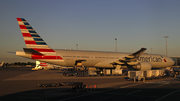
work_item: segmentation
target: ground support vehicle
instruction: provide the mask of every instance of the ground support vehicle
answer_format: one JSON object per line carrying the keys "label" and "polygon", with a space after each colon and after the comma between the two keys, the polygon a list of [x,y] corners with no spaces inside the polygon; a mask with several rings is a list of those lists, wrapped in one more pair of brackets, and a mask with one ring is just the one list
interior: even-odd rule
{"label": "ground support vehicle", "polygon": [[64,72],[63,75],[66,76],[77,76],[78,72],[77,74],[77,71],[71,71],[67,72]]}
{"label": "ground support vehicle", "polygon": [[42,84],[38,84],[39,87],[45,87],[43,88],[48,87],[52,87],[65,86],[72,86],[74,88],[82,88],[83,86],[83,82],[61,82],[59,83],[48,83]]}
{"label": "ground support vehicle", "polygon": [[61,85],[58,83],[46,83],[44,84],[38,84],[39,87],[45,87],[43,88],[48,87],[57,87]]}

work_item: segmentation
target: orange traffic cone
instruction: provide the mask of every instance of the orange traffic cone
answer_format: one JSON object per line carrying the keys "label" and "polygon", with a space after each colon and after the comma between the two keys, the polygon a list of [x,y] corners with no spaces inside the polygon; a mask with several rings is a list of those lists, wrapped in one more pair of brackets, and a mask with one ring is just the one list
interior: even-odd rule
{"label": "orange traffic cone", "polygon": [[86,89],[88,92],[88,85],[86,83]]}
{"label": "orange traffic cone", "polygon": [[94,85],[94,89],[98,88],[96,87],[98,86]]}
{"label": "orange traffic cone", "polygon": [[90,86],[90,90],[92,90],[92,86]]}

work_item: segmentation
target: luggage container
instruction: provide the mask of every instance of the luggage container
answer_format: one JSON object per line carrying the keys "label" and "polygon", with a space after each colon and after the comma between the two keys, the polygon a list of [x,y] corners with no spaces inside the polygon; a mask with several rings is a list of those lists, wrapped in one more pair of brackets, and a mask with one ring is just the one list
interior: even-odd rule
{"label": "luggage container", "polygon": [[103,69],[102,73],[103,71],[103,75],[106,75],[106,69]]}
{"label": "luggage container", "polygon": [[152,70],[147,70],[145,71],[144,72],[144,77],[147,78],[151,78],[152,76]]}
{"label": "luggage container", "polygon": [[116,74],[115,69],[112,69],[112,75],[116,75],[117,73]]}
{"label": "luggage container", "polygon": [[112,69],[112,75],[122,75],[122,69],[116,70],[117,69]]}
{"label": "luggage container", "polygon": [[158,77],[159,75],[159,70],[155,70],[155,77]]}
{"label": "luggage container", "polygon": [[134,77],[144,77],[144,71],[128,71],[128,76],[130,79],[134,79]]}
{"label": "luggage container", "polygon": [[89,67],[88,70],[91,71],[97,71],[97,69],[93,67]]}
{"label": "luggage container", "polygon": [[158,70],[152,70],[152,77],[154,77],[155,78],[160,76],[159,73],[160,75],[160,71]]}
{"label": "luggage container", "polygon": [[90,71],[92,70],[88,71],[88,75],[91,76],[97,76],[97,73],[94,71]]}
{"label": "luggage container", "polygon": [[162,76],[160,77],[164,76],[164,70],[162,69],[160,70],[159,71],[159,76]]}
{"label": "luggage container", "polygon": [[151,70],[152,72],[152,76],[154,79],[155,75],[155,70]]}
{"label": "luggage container", "polygon": [[110,69],[106,69],[106,75],[111,75],[111,70]]}

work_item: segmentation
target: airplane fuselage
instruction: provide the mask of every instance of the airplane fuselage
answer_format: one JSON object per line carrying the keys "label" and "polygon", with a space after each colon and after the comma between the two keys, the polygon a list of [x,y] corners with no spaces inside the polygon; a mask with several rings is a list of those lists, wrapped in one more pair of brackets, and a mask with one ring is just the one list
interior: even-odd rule
{"label": "airplane fuselage", "polygon": [[[90,51],[72,50],[53,50],[57,53],[53,55],[53,57],[53,59],[51,54],[50,56],[52,57],[47,58],[46,56],[41,56],[41,58],[38,58],[40,57],[35,55],[29,54],[28,55],[29,56],[22,56],[25,57],[41,61],[53,64],[58,65],[64,66],[71,67],[75,66],[75,62],[78,60],[82,60],[84,62],[82,63],[84,66],[91,67],[108,68],[114,68],[114,65],[110,64],[111,63],[128,55],[133,53],[114,52],[110,52],[96,51]],[[166,56],[157,54],[142,54],[138,59],[137,61],[140,62],[149,62],[152,66],[152,68],[161,68],[170,66],[174,64],[174,61],[170,58]],[[22,52],[24,52],[23,50]],[[24,54],[26,55],[28,54]]]}

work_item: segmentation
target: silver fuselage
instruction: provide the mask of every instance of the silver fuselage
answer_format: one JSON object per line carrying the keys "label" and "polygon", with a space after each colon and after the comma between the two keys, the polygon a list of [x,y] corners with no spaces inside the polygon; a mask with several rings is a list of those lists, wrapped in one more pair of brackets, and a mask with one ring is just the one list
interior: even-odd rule
{"label": "silver fuselage", "polygon": [[[64,66],[71,67],[75,65],[75,61],[78,60],[86,60],[83,63],[84,66],[92,67],[107,68],[112,68],[114,67],[111,63],[131,54],[133,53],[115,52],[110,52],[94,51],[90,51],[72,50],[54,50],[56,51],[56,55],[62,57],[62,58],[60,61],[57,57],[57,59],[35,59],[37,60],[53,64],[58,65]],[[151,63],[153,69],[154,68],[161,68],[171,66],[174,64],[174,61],[170,58],[166,56],[162,55],[156,54],[142,54],[137,61],[142,62],[140,61],[147,62]],[[27,58],[31,58],[30,54]],[[161,55],[162,56],[164,57],[162,59]],[[27,56],[22,56],[25,57]],[[19,56],[21,56],[20,54]]]}

